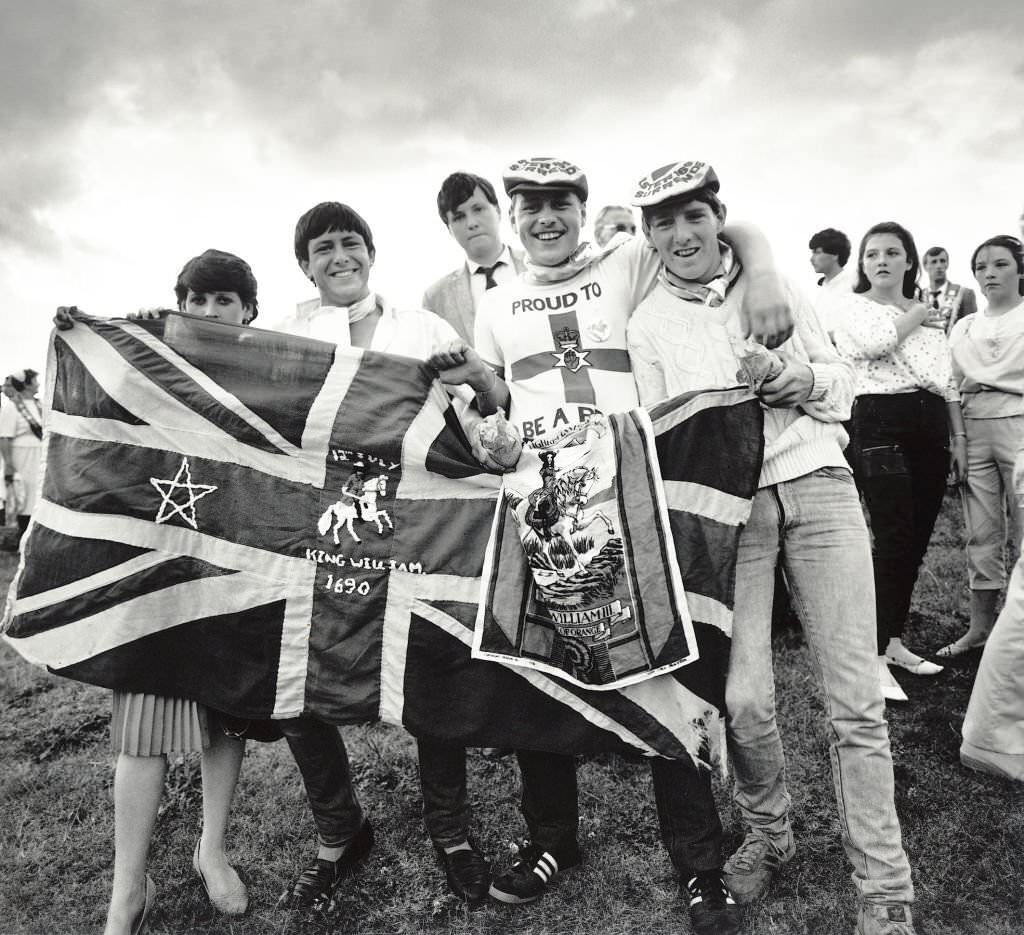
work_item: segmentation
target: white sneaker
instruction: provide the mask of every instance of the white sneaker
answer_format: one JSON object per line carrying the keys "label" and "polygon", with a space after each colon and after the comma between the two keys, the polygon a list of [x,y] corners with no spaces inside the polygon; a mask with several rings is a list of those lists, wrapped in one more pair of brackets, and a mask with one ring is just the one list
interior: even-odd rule
{"label": "white sneaker", "polygon": [[908,702],[908,697],[891,673],[887,664],[886,659],[883,655],[878,661],[878,673],[881,690],[883,696],[887,701]]}

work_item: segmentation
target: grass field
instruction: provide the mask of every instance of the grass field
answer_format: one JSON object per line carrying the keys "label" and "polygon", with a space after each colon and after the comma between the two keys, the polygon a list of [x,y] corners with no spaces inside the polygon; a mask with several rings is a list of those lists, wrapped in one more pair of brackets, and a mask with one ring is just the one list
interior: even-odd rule
{"label": "grass field", "polygon": [[[196,758],[173,763],[149,861],[159,896],[147,930],[154,933],[482,933],[609,935],[689,931],[685,908],[657,832],[647,766],[611,756],[588,759],[580,765],[583,868],[566,875],[539,904],[514,910],[492,905],[470,914],[447,893],[422,827],[414,746],[404,731],[381,724],[346,730],[358,790],[377,831],[378,846],[330,919],[285,913],[274,908],[283,883],[312,855],[314,834],[298,775],[284,744],[249,745],[232,821],[231,847],[235,863],[252,890],[248,915],[232,921],[213,912],[189,861],[199,827],[199,776]],[[47,675],[26,665],[6,644],[0,646],[0,933],[53,935],[101,931],[110,886],[113,821],[107,692]],[[959,731],[975,671],[969,664],[928,680],[896,673],[912,701],[889,709],[899,811],[917,890],[916,916],[920,935],[1016,935],[1024,932],[1024,788],[961,768],[958,761]],[[776,665],[779,716],[787,751],[798,853],[761,902],[747,910],[744,930],[751,935],[850,935],[855,913],[853,889],[840,841],[818,685],[800,636],[787,631],[777,638]],[[948,499],[920,580],[907,639],[911,647],[933,649],[960,634],[966,624],[967,597],[958,504]],[[493,761],[472,754],[470,785],[476,812],[478,841],[491,856],[504,862],[507,842],[524,831],[518,809],[518,779],[513,758]],[[732,847],[742,834],[725,785],[718,779],[716,793]],[[0,552],[0,587],[14,574],[13,555]]]}

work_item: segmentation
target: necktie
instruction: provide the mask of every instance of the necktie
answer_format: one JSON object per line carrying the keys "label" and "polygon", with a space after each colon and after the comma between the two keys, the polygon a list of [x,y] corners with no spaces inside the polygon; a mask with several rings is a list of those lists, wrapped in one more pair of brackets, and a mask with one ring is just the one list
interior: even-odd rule
{"label": "necktie", "polygon": [[504,261],[499,260],[493,265],[489,267],[483,266],[479,266],[475,272],[478,274],[484,274],[485,278],[485,291],[497,286],[498,284],[494,278],[494,273],[498,267],[504,265]]}

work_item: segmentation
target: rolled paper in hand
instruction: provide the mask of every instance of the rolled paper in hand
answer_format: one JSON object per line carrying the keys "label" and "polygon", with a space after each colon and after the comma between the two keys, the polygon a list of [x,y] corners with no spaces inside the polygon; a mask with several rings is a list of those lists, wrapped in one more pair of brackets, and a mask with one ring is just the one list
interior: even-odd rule
{"label": "rolled paper in hand", "polygon": [[522,443],[520,435],[514,426],[508,423],[502,412],[498,411],[475,425],[472,432],[472,447],[474,455],[482,464],[505,473],[514,469],[522,452]]}

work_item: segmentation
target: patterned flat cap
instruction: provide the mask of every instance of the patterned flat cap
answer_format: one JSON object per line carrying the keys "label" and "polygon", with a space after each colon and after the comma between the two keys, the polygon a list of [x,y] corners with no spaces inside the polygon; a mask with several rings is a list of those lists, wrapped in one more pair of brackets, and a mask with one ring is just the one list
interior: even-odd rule
{"label": "patterned flat cap", "polygon": [[707,163],[696,161],[686,161],[666,165],[652,172],[637,183],[637,189],[633,196],[632,204],[641,207],[656,205],[669,199],[703,188],[707,188],[717,193],[719,189],[719,180],[713,168]]}
{"label": "patterned flat cap", "polygon": [[508,167],[502,175],[506,194],[511,196],[518,192],[548,188],[566,189],[575,192],[582,202],[586,202],[589,192],[587,178],[580,168],[571,162],[551,157],[535,157],[518,160]]}

